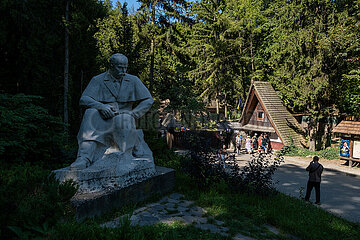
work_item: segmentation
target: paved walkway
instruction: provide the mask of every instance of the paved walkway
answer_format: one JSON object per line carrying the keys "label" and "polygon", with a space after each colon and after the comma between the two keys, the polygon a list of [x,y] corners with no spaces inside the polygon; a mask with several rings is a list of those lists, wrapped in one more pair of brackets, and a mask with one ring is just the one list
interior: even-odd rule
{"label": "paved walkway", "polygon": [[[170,224],[177,222],[187,225],[192,225],[203,230],[219,234],[223,236],[229,236],[228,229],[225,225],[225,223],[214,218],[206,215],[206,210],[198,206],[196,206],[194,202],[184,199],[184,195],[177,193],[173,193],[168,196],[166,196],[157,202],[148,204],[145,206],[135,210],[131,216],[125,215],[108,222],[101,225],[102,227],[113,228],[119,227],[123,222],[123,218],[129,218],[132,226],[137,226],[153,225],[159,223]],[[284,236],[278,229],[270,225],[263,225],[266,229],[274,234]],[[233,238],[233,240],[256,240],[253,238],[237,233]],[[296,240],[297,238],[291,235],[286,235],[288,238]]]}
{"label": "paved walkway", "polygon": [[[356,222],[360,222],[360,169],[349,169],[349,167],[339,165],[335,165],[326,162],[326,159],[321,161],[324,167],[324,171],[322,175],[321,190],[321,203],[320,207],[326,210],[342,217],[350,221]],[[305,169],[311,159],[310,157],[305,163],[301,162],[297,159],[293,159],[287,158],[283,164],[274,175],[274,180],[279,181],[276,186],[279,191],[297,197],[303,197],[306,192],[306,184],[308,179],[308,175]],[[313,190],[310,200],[315,202],[315,190]]]}
{"label": "paved walkway", "polygon": [[[320,163],[324,166],[324,171],[322,175],[321,192],[321,208],[344,218],[350,221],[356,222],[360,222],[360,168],[351,168],[345,165],[345,161],[320,159]],[[313,158],[311,157],[285,157],[285,161],[274,174],[274,182],[278,181],[275,188],[284,193],[299,198],[304,197],[306,190],[306,186],[308,178],[308,174],[305,169]],[[236,157],[241,166],[245,165],[250,160],[250,155],[242,154]],[[315,190],[313,190],[310,201],[315,202]]]}
{"label": "paved walkway", "polygon": [[[131,225],[135,226],[137,225],[141,226],[150,225],[161,223],[171,224],[177,221],[186,224],[194,224],[194,226],[204,230],[208,230],[213,233],[218,233],[222,235],[227,235],[228,228],[224,227],[224,222],[213,219],[205,218],[206,211],[202,208],[195,205],[194,202],[190,201],[184,199],[184,195],[176,193],[171,194],[171,195],[163,197],[160,201],[153,203],[149,204],[134,211],[130,217]],[[108,227],[117,227],[121,222],[119,217],[113,221],[104,224],[103,226]]]}

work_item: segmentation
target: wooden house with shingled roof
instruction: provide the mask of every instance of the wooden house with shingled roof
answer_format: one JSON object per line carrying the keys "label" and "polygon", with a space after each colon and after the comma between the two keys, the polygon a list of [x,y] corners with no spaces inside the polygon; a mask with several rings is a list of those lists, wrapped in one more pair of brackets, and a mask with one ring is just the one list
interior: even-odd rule
{"label": "wooden house with shingled roof", "polygon": [[252,135],[255,133],[259,134],[262,133],[268,133],[270,138],[272,149],[280,149],[285,145],[291,145],[291,140],[296,147],[304,147],[305,143],[304,130],[301,126],[284,105],[282,101],[270,83],[266,82],[255,81],[250,88],[242,113],[240,121],[241,126],[240,129]]}
{"label": "wooden house with shingled roof", "polygon": [[349,161],[349,164],[350,168],[353,164],[353,162],[355,162],[360,163],[360,122],[354,121],[344,121],[346,120],[342,121],[334,128],[333,133],[339,134],[341,137],[340,147],[339,151],[340,155],[340,159]]}

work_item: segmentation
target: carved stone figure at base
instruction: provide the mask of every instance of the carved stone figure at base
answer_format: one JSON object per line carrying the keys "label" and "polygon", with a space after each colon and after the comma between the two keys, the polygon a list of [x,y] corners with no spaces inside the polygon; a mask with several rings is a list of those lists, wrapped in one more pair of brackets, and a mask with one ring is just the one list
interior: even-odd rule
{"label": "carved stone figure at base", "polygon": [[145,114],[150,108],[153,103],[151,94],[138,77],[126,73],[128,65],[128,59],[123,54],[113,54],[110,59],[110,70],[94,77],[93,77],[81,96],[80,105],[87,107],[80,128],[78,135],[78,140],[79,148],[76,161],[69,167],[55,171],[56,175],[61,182],[67,179],[72,179],[78,183],[81,191],[85,192],[94,191],[99,191],[105,188],[125,186],[151,176],[155,173],[155,166],[153,162],[152,152],[144,141],[142,130],[136,130],[135,119],[139,118]]}

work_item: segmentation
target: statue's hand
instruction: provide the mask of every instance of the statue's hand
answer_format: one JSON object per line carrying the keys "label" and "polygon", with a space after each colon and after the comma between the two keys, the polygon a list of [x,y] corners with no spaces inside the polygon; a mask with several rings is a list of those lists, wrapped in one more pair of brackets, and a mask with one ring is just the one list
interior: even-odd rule
{"label": "statue's hand", "polygon": [[104,104],[98,109],[101,115],[104,119],[109,119],[115,116],[116,115],[116,111],[110,106]]}
{"label": "statue's hand", "polygon": [[136,118],[133,112],[132,111],[124,110],[125,111],[120,111],[119,114],[127,114],[131,116],[135,119]]}

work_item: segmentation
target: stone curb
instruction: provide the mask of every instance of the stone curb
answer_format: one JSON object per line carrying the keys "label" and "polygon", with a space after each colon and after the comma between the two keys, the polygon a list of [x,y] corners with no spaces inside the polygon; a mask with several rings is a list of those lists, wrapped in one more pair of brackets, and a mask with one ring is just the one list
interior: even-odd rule
{"label": "stone curb", "polygon": [[325,170],[327,171],[339,173],[346,176],[354,177],[360,179],[360,175],[355,174],[346,172],[344,171],[332,168],[330,168],[326,167]]}
{"label": "stone curb", "polygon": [[[351,173],[347,172],[342,169],[337,169],[332,167],[328,167],[323,164],[323,165],[325,169],[325,171],[328,171],[342,174],[343,175],[353,177],[360,179],[360,173],[358,174]],[[285,164],[286,163],[296,164],[297,166],[299,163],[299,162],[289,159],[287,159],[287,162],[285,160]]]}

